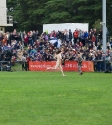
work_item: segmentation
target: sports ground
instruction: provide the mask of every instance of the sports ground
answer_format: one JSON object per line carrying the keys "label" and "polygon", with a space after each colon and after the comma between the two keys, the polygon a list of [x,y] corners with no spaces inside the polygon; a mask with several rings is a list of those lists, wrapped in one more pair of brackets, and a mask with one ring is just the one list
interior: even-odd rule
{"label": "sports ground", "polygon": [[112,73],[84,73],[83,75],[79,75],[78,72],[65,72],[66,76],[62,77],[60,72],[28,72],[22,71],[24,72],[0,72],[0,125],[112,125]]}

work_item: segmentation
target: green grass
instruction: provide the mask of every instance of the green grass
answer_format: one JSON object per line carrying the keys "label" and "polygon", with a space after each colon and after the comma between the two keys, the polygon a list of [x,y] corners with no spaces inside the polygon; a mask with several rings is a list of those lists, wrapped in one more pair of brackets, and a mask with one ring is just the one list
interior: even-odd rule
{"label": "green grass", "polygon": [[81,76],[76,72],[66,72],[66,77],[62,77],[60,72],[0,72],[0,125],[112,125],[112,74],[107,73],[85,73]]}

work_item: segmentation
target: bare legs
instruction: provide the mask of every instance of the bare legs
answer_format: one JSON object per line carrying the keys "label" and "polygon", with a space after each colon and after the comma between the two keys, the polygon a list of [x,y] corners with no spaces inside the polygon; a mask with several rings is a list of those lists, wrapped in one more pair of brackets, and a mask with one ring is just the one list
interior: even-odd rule
{"label": "bare legs", "polygon": [[58,67],[59,67],[60,70],[62,74],[62,76],[65,76],[65,74],[64,74],[62,66],[60,64],[60,66],[56,67],[47,67],[47,70],[51,70],[49,69],[54,70],[58,69]]}
{"label": "bare legs", "polygon": [[63,76],[65,76],[65,74],[64,74],[62,66],[60,66],[60,69]]}

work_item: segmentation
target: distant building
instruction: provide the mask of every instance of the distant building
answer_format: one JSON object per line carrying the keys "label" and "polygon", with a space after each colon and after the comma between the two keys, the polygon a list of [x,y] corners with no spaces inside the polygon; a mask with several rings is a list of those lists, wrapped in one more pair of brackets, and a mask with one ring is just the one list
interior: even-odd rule
{"label": "distant building", "polygon": [[7,13],[6,0],[0,0],[0,32],[4,32],[5,31],[5,27],[8,26],[13,26],[13,17],[12,16],[8,16]]}

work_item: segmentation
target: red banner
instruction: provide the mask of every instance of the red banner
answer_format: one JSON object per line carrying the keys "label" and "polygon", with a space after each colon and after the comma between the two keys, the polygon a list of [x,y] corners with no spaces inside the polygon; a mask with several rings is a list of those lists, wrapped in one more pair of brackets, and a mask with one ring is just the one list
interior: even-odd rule
{"label": "red banner", "polygon": [[[55,61],[51,61],[47,62],[43,61],[44,62],[37,61],[33,61],[35,62],[30,61],[29,64],[29,70],[32,71],[46,71],[47,67],[54,67],[56,63]],[[65,65],[63,66],[63,70],[66,71],[78,71],[78,66],[77,62],[73,61],[66,61]],[[82,66],[82,71],[87,72],[94,72],[93,63],[94,62],[88,61],[83,61]]]}

